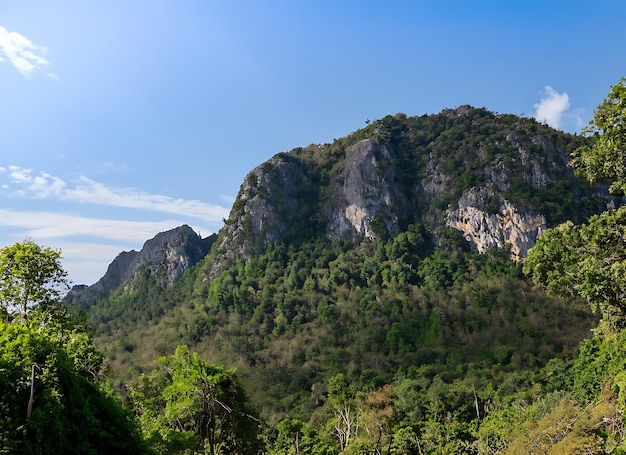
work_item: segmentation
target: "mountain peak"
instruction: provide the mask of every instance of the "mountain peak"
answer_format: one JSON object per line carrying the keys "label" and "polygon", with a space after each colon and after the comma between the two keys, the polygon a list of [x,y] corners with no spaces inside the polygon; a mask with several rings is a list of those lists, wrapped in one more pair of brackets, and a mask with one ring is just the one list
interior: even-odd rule
{"label": "mountain peak", "polygon": [[83,305],[92,300],[108,297],[121,287],[121,292],[127,294],[134,290],[140,277],[141,270],[145,268],[150,275],[154,278],[161,288],[169,286],[179,278],[183,272],[201,259],[208,253],[217,235],[202,239],[189,225],[183,225],[174,229],[159,233],[153,238],[145,242],[140,252],[134,250],[121,252],[109,266],[104,276],[97,282],[90,286],[75,286],[68,294],[65,301],[70,303]]}

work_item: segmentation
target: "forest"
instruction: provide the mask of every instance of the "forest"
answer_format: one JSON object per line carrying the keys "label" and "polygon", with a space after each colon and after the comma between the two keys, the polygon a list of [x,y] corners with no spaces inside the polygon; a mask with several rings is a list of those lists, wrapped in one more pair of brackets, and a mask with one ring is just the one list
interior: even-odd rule
{"label": "forest", "polygon": [[[480,184],[483,162],[495,154],[507,157],[497,125],[523,121],[531,131],[548,130],[534,121],[472,110],[469,125],[445,116],[425,119],[386,118],[325,148],[296,149],[286,156],[295,163],[316,163],[299,197],[310,202],[289,218],[291,222],[281,238],[260,246],[253,237],[255,253],[245,260],[235,256],[212,281],[205,278],[220,245],[167,288],[145,269],[131,294],[120,291],[79,308],[66,305],[62,297],[69,283],[60,263],[61,252],[27,240],[0,249],[0,453],[119,454],[405,454],[626,453],[626,207],[606,209],[590,188],[600,182],[618,201],[626,191],[626,79],[621,79],[603,100],[582,135],[569,138],[569,155],[575,174],[542,191],[517,178],[508,185],[504,197],[550,213],[552,228],[546,230],[522,262],[512,261],[506,248],[475,252],[455,229],[441,229],[437,245],[429,233],[430,214],[443,210],[468,187]],[[381,218],[378,237],[355,242],[317,235],[316,213],[331,197],[316,190],[334,178],[333,158],[344,153],[347,144],[367,135],[388,143],[405,174],[396,177],[407,186],[425,163],[403,153],[429,146],[428,152],[444,154],[444,167],[459,173],[445,193],[411,216],[400,216],[401,232],[390,236]],[[461,139],[464,146],[447,153],[451,138]]]}

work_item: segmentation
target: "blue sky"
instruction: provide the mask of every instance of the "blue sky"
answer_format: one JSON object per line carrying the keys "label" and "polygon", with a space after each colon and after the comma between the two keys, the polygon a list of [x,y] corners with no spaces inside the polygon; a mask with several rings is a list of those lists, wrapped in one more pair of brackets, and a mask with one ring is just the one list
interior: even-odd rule
{"label": "blue sky", "polygon": [[465,104],[539,119],[567,132],[579,132],[608,91],[626,72],[626,0],[584,1],[505,1],[425,0],[421,1],[169,0],[82,1],[8,0],[0,1],[0,247],[28,238],[63,251],[63,264],[74,283],[92,284],[104,274],[108,265],[120,251],[137,249],[159,232],[187,223],[204,237],[221,228],[246,173],[275,154],[312,143],[328,143],[388,114],[423,115]]}

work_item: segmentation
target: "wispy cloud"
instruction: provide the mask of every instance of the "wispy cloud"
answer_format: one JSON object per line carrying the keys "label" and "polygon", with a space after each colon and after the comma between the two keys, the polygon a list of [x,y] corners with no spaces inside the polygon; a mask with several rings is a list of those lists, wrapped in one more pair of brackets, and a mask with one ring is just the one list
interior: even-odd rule
{"label": "wispy cloud", "polygon": [[210,204],[197,200],[190,200],[155,194],[150,194],[131,188],[114,188],[95,181],[83,176],[69,184],[59,177],[43,172],[37,173],[30,169],[13,166],[0,169],[0,175],[7,174],[9,182],[2,184],[2,188],[9,191],[11,195],[19,197],[28,197],[40,199],[55,198],[61,200],[103,205],[114,207],[128,208],[153,211],[177,215],[209,222],[218,222],[227,217],[230,209],[217,205]]}
{"label": "wispy cloud", "polygon": [[558,92],[550,86],[546,86],[539,103],[534,104],[535,109],[536,109],[534,117],[541,122],[546,123],[554,128],[560,128],[564,114],[570,106],[568,94]]}
{"label": "wispy cloud", "polygon": [[[16,242],[28,237],[47,246],[61,249],[63,257],[62,262],[72,281],[78,283],[93,283],[103,276],[108,265],[120,252],[132,249],[139,250],[142,245],[157,234],[174,228],[184,224],[179,220],[167,220],[144,222],[99,218],[93,218],[40,211],[17,211],[0,209],[0,231],[8,229],[5,240],[12,237]],[[201,233],[199,227],[191,226],[197,232]],[[206,229],[202,234],[207,234]]]}
{"label": "wispy cloud", "polygon": [[[8,59],[17,70],[26,78],[30,78],[33,72],[43,66],[50,64],[43,56],[46,52],[46,48],[35,44],[19,33],[15,32],[10,32],[4,27],[0,26],[0,62]],[[53,78],[58,78],[52,72],[47,75]]]}
{"label": "wispy cloud", "polygon": [[183,224],[178,220],[145,221],[132,221],[111,219],[93,218],[63,214],[41,211],[16,211],[0,209],[0,227],[16,227],[22,229],[21,235],[37,239],[50,239],[77,236],[85,236],[103,238],[121,242],[142,243],[158,233],[174,228]]}

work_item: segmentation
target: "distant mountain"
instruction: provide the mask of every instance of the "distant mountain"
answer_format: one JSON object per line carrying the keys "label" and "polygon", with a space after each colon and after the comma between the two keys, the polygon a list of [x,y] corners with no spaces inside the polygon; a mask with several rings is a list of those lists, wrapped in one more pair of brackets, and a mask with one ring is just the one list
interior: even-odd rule
{"label": "distant mountain", "polygon": [[156,235],[153,239],[146,241],[139,253],[134,250],[120,253],[109,266],[104,276],[92,286],[74,286],[64,300],[71,305],[88,306],[89,302],[111,296],[116,291],[126,294],[132,293],[136,289],[137,283],[141,276],[140,272],[143,268],[155,279],[159,286],[163,288],[169,286],[177,280],[183,273],[187,269],[204,257],[218,236],[214,235],[203,239],[189,226],[185,225]]}

